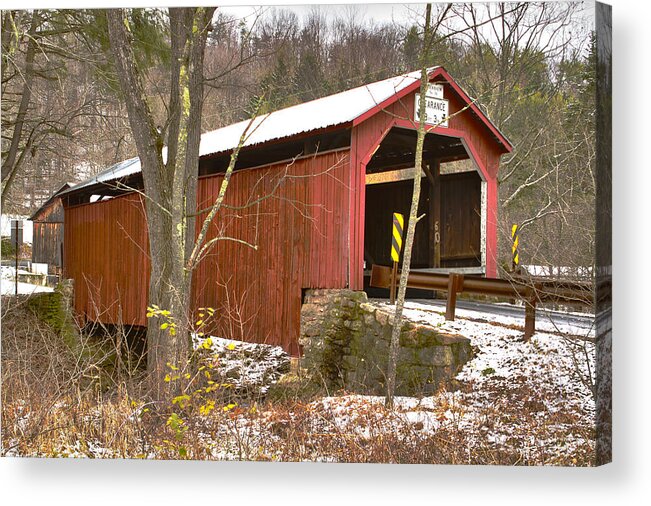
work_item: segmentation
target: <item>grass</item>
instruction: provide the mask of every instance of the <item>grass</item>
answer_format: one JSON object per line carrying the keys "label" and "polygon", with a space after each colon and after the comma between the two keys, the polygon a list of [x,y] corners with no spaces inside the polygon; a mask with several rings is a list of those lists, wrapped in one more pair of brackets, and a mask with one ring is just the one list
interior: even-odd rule
{"label": "grass", "polygon": [[117,367],[121,354],[106,340],[99,342],[80,333],[80,346],[72,350],[54,329],[36,318],[23,299],[3,299],[2,333],[2,455],[10,456],[235,460],[525,465],[591,465],[594,453],[594,431],[568,409],[548,410],[544,392],[536,392],[524,381],[515,380],[507,386],[498,382],[484,393],[492,401],[476,407],[466,395],[474,386],[466,383],[459,392],[444,392],[424,400],[410,399],[393,410],[386,410],[381,399],[328,391],[307,371],[295,368],[270,389],[266,397],[250,398],[231,405],[226,392],[213,392],[214,409],[204,410],[208,399],[193,398],[182,406],[171,401],[155,407],[143,395],[143,372],[137,368]]}

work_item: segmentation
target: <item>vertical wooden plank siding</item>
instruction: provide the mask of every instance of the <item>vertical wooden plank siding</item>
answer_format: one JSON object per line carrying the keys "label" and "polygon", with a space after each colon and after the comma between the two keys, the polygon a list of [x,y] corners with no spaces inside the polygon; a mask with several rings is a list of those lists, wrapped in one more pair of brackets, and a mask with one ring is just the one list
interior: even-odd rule
{"label": "vertical wooden plank siding", "polygon": [[350,229],[351,259],[349,267],[350,284],[351,288],[359,290],[363,289],[364,227],[365,217],[365,200],[366,186],[365,182],[366,166],[374,151],[400,117],[408,122],[413,113],[413,108],[414,94],[412,93],[395,102],[354,128],[352,133],[351,154],[351,169],[352,173],[351,184],[353,191],[351,195],[351,225]]}
{"label": "vertical wooden plank siding", "polygon": [[74,310],[82,321],[98,321],[111,324],[146,325],[145,313],[149,280],[148,240],[144,207],[141,197],[136,194],[130,194],[105,201],[65,209],[64,250],[64,275],[74,280],[75,288]]}
{"label": "vertical wooden plank siding", "polygon": [[32,261],[38,263],[47,263],[52,268],[61,267],[60,251],[60,247],[62,240],[63,224],[50,222],[34,222],[33,227]]}
{"label": "vertical wooden plank siding", "polygon": [[[208,240],[218,239],[196,269],[193,279],[193,308],[212,307],[217,311],[211,330],[225,337],[280,345],[294,356],[299,354],[300,307],[303,288],[337,288],[346,286],[348,255],[347,230],[343,225],[348,212],[349,150],[343,150],[285,163],[238,171],[232,176],[223,208],[209,228]],[[75,279],[75,311],[85,319],[146,326],[146,313],[149,265],[146,221],[141,197],[134,193],[110,200],[66,209],[65,239],[66,243],[65,267],[67,277]],[[201,211],[212,205],[223,180],[223,175],[200,178],[198,193],[198,206]],[[208,213],[202,212],[199,223]]]}
{"label": "vertical wooden plank siding", "polygon": [[32,260],[33,262],[49,264],[51,275],[62,267],[61,249],[61,245],[63,241],[63,229],[64,211],[61,199],[56,199],[49,205],[38,213],[33,225]]}
{"label": "vertical wooden plank siding", "polygon": [[[487,183],[486,204],[487,208],[486,237],[486,276],[491,277],[497,276],[497,266],[498,262],[497,255],[498,195],[497,176],[501,154],[498,146],[488,134],[487,128],[477,120],[470,111],[467,110],[450,119],[450,127],[464,132],[464,138],[469,148],[474,152],[473,156],[479,164],[484,164],[480,168]],[[465,105],[454,96],[450,101],[450,111],[458,111]]]}
{"label": "vertical wooden plank siding", "polygon": [[[393,183],[371,185],[366,190],[365,228],[364,233],[367,238],[365,253],[376,263],[382,265],[391,265],[392,261],[390,253],[392,239],[391,230],[393,212],[400,212],[405,218],[404,229],[408,226],[413,187],[412,179]],[[424,220],[417,227],[417,232],[414,241],[411,263],[412,267],[419,268],[429,267],[431,257],[430,252],[430,234]],[[427,179],[423,179],[421,198],[419,204],[419,215],[429,212],[429,185]],[[371,269],[368,263],[366,269]]]}
{"label": "vertical wooden plank siding", "polygon": [[477,266],[481,265],[481,212],[480,208],[481,198],[481,179],[475,171],[449,174],[441,176],[441,194],[440,209],[442,226],[440,231],[441,237],[441,258],[443,267],[454,267],[460,265],[468,265],[464,262],[474,261]]}
{"label": "vertical wooden plank siding", "polygon": [[[225,202],[227,207],[221,210],[210,229],[209,236],[220,239],[199,265],[194,279],[193,294],[196,307],[213,307],[221,317],[214,324],[214,330],[221,335],[237,339],[281,345],[293,355],[297,356],[302,288],[338,288],[346,285],[343,266],[348,262],[347,230],[340,225],[349,211],[347,180],[349,169],[349,152],[344,150],[298,160],[291,164],[277,164],[261,168],[238,171],[232,177]],[[210,207],[224,178],[219,175],[200,179],[198,200],[200,210]]]}

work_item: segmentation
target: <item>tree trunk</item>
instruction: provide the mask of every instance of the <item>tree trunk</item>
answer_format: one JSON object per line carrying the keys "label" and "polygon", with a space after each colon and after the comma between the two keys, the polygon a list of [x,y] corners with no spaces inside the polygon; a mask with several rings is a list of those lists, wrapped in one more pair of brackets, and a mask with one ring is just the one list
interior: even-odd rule
{"label": "tree trunk", "polygon": [[[132,130],[141,162],[147,214],[151,264],[149,304],[170,312],[170,320],[155,317],[149,320],[147,334],[147,362],[152,398],[161,401],[175,394],[181,386],[178,382],[164,382],[171,365],[183,369],[187,364],[189,349],[191,272],[185,269],[187,251],[195,237],[194,219],[187,219],[196,213],[197,180],[203,92],[203,58],[208,29],[214,12],[214,8],[170,9],[171,44],[172,52],[167,148],[167,161],[163,157],[163,137],[154,124],[153,116],[146,99],[142,78],[133,53],[125,10],[107,10],[109,36]],[[165,328],[161,328],[162,323],[174,323]]]}
{"label": "tree trunk", "polygon": [[426,102],[424,98],[428,87],[429,77],[426,69],[428,48],[430,42],[429,38],[431,11],[431,4],[427,4],[426,13],[423,50],[421,56],[421,77],[419,113],[419,120],[416,149],[412,199],[404,247],[403,262],[397,298],[390,344],[387,377],[387,392],[384,404],[389,408],[393,408],[396,378],[397,357],[404,305],[416,225],[419,219],[418,210],[421,187],[422,156],[425,134],[425,111]]}
{"label": "tree trunk", "polygon": [[7,10],[3,12],[1,40],[1,72],[2,84],[4,87],[5,81],[5,73],[7,69],[9,61],[9,56],[13,57],[16,48],[20,41],[14,39],[15,32],[14,29],[20,22],[21,11],[13,10]]}
{"label": "tree trunk", "polygon": [[37,47],[37,43],[35,37],[36,31],[40,23],[40,16],[38,11],[34,11],[27,36],[28,38],[25,59],[25,66],[23,74],[24,84],[20,103],[13,129],[10,146],[6,156],[2,163],[1,178],[4,183],[2,190],[2,202],[4,203],[19,166],[24,157],[17,158],[23,134],[23,130],[28,109],[31,99],[32,89],[34,78],[34,60]]}

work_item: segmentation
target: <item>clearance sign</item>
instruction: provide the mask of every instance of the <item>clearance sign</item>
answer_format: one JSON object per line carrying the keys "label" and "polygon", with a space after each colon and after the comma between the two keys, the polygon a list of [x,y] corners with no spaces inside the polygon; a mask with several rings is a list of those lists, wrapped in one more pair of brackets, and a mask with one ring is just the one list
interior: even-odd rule
{"label": "clearance sign", "polygon": [[[447,100],[443,98],[443,85],[439,84],[429,84],[425,97],[426,105],[425,109],[426,113],[425,122],[432,125],[444,127],[448,127],[449,104]],[[420,105],[420,94],[415,94],[415,109],[414,116],[416,122],[420,121],[419,111]]]}

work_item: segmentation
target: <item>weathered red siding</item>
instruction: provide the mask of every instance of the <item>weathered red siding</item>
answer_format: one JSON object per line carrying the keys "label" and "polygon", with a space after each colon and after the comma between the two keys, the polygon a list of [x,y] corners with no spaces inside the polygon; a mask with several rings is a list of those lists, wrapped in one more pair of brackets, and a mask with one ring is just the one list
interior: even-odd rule
{"label": "weathered red siding", "polygon": [[[232,176],[223,208],[209,229],[208,240],[221,237],[197,268],[193,281],[194,308],[211,307],[217,310],[216,330],[222,336],[280,345],[297,356],[302,288],[332,288],[346,286],[348,274],[348,238],[347,234],[349,151],[342,150],[285,163],[237,172]],[[149,259],[144,207],[140,195],[131,194],[102,202],[73,207],[66,210],[66,275],[76,281],[75,310],[83,317],[108,323],[146,324]],[[198,194],[199,209],[210,207],[218,192],[224,176],[200,178]],[[257,248],[242,244],[242,240]]]}
{"label": "weathered red siding", "polygon": [[[242,170],[233,175],[228,190],[226,204],[239,209],[223,209],[211,227],[210,237],[228,237],[254,245],[257,249],[232,240],[220,240],[197,269],[194,286],[195,307],[213,307],[223,316],[218,323],[220,334],[235,338],[281,345],[292,354],[297,355],[302,288],[335,288],[346,286],[348,253],[346,218],[348,214],[348,192],[346,181],[349,169],[348,150],[298,160],[290,165],[283,163],[257,169]],[[201,209],[208,207],[218,193],[223,177],[216,176],[201,179],[198,202]]]}
{"label": "weathered red siding", "polygon": [[63,205],[59,197],[51,202],[37,213],[33,219],[32,261],[38,263],[47,263],[50,268],[50,274],[60,274],[60,270],[62,266],[62,258],[61,254],[63,239],[63,228],[64,212]]}
{"label": "weathered red siding", "polygon": [[132,193],[106,201],[72,207],[65,210],[64,269],[65,277],[74,279],[75,289],[75,311],[84,320],[115,324],[146,325],[145,317],[149,278],[149,262],[146,218],[142,198],[138,194]]}

